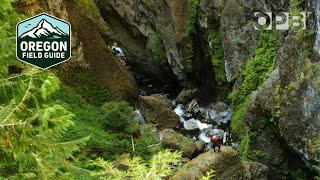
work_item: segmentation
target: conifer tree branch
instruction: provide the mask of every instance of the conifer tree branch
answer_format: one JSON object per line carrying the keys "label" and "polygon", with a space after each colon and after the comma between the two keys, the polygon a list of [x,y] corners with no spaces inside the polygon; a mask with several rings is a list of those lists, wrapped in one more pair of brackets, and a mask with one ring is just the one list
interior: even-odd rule
{"label": "conifer tree branch", "polygon": [[12,126],[12,127],[21,126],[27,124],[26,122],[20,122],[18,123],[5,124],[1,124],[0,127],[1,128],[9,127]]}
{"label": "conifer tree branch", "polygon": [[32,76],[40,72],[38,70],[37,72],[31,73],[23,73],[13,76],[11,76],[5,79],[1,79],[0,81],[6,81],[18,78],[24,76]]}
{"label": "conifer tree branch", "polygon": [[12,110],[8,115],[2,122],[3,123],[7,122],[14,114],[23,104],[25,100],[26,100],[31,89],[32,84],[33,80],[33,76],[31,76],[30,79],[28,87],[25,94],[24,95],[22,99],[18,105],[14,108]]}

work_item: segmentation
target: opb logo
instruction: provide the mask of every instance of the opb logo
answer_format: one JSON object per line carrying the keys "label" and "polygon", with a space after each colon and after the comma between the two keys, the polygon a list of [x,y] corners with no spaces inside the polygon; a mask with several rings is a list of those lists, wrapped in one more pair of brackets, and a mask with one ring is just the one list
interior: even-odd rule
{"label": "opb logo", "polygon": [[255,30],[271,30],[274,28],[277,30],[289,30],[289,28],[292,28],[298,30],[305,30],[306,28],[306,14],[305,12],[301,12],[297,14],[291,14],[287,12],[282,12],[275,14],[271,12],[256,12],[255,11],[254,16],[256,20],[256,23],[254,27]]}

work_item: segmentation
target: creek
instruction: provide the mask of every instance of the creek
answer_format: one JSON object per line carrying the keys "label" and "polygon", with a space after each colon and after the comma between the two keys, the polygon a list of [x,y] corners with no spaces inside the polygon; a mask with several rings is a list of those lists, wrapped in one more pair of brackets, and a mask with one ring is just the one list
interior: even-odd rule
{"label": "creek", "polygon": [[206,133],[212,129],[216,128],[224,130],[223,137],[223,145],[229,145],[233,146],[237,145],[232,141],[230,130],[230,127],[232,115],[232,110],[225,104],[221,102],[212,103],[206,106],[200,106],[195,98],[185,106],[185,105],[178,103],[175,99],[171,101],[175,113],[179,116],[180,124],[178,131],[187,136],[192,137],[196,141],[203,141],[206,145],[206,149],[211,149],[211,142],[210,138],[206,136]]}

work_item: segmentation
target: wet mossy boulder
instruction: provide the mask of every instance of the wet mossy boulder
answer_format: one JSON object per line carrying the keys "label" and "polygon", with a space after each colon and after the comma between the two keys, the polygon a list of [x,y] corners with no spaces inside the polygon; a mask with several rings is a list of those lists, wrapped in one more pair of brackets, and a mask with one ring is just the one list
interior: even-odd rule
{"label": "wet mossy boulder", "polygon": [[184,179],[193,180],[199,179],[207,174],[206,173],[212,170],[214,171],[214,175],[213,179],[224,180],[226,179],[231,180],[258,180],[267,179],[268,168],[264,165],[259,163],[253,162],[242,162],[238,156],[235,150],[229,147],[222,147],[220,154],[211,150],[196,157],[186,164],[173,176],[172,180],[186,180]]}
{"label": "wet mossy boulder", "polygon": [[195,98],[195,96],[196,90],[187,89],[183,89],[185,90],[182,90],[179,94],[176,99],[176,102],[179,104],[183,104],[185,105]]}
{"label": "wet mossy boulder", "polygon": [[142,113],[145,117],[147,123],[151,123],[154,124],[157,129],[160,130],[167,128],[172,129],[178,126],[179,124],[179,117],[173,111],[169,101],[165,96],[158,94],[153,94],[155,95],[147,96],[140,96],[139,101],[139,107]]}
{"label": "wet mossy boulder", "polygon": [[186,137],[179,133],[171,129],[166,129],[160,132],[160,139],[162,143],[165,147],[183,152],[183,155],[187,157],[191,158],[195,155],[197,151],[197,147],[194,141],[190,138]]}

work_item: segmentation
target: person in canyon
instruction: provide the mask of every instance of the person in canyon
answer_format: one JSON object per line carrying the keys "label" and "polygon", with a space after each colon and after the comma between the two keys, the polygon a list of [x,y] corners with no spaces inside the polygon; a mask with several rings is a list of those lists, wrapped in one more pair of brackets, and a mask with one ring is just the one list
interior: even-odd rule
{"label": "person in canyon", "polygon": [[206,136],[210,138],[212,145],[213,150],[214,148],[214,152],[216,152],[216,148],[218,148],[218,152],[220,152],[221,145],[223,144],[224,132],[222,129],[219,129],[217,127],[210,129],[206,134]]}
{"label": "person in canyon", "polygon": [[125,63],[126,57],[122,49],[118,46],[117,42],[114,42],[114,43],[111,49],[112,49],[113,56],[114,55],[120,58],[119,59],[119,60],[122,65],[126,66],[126,61]]}

